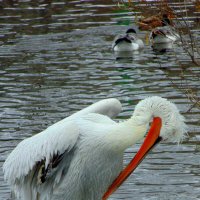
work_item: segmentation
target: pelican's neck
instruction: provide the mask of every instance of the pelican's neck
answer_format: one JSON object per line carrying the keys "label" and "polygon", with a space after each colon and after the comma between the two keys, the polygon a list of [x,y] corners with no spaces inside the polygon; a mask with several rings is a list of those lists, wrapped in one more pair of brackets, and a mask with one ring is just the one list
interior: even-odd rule
{"label": "pelican's neck", "polygon": [[147,127],[146,125],[138,125],[137,121],[135,120],[133,116],[127,120],[123,122],[118,123],[110,134],[110,136],[109,141],[113,143],[111,144],[114,149],[118,151],[123,151],[129,147],[133,145],[142,139],[146,133]]}

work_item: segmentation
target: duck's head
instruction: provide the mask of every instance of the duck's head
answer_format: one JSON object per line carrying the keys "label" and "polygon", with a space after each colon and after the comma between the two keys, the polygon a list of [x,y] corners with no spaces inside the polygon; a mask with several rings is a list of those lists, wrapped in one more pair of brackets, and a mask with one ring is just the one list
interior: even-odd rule
{"label": "duck's head", "polygon": [[127,34],[136,34],[136,32],[134,28],[131,28],[127,30],[126,33]]}
{"label": "duck's head", "polygon": [[168,16],[168,14],[163,14],[162,18],[163,16],[162,21],[162,26],[172,25],[171,24],[171,22]]}

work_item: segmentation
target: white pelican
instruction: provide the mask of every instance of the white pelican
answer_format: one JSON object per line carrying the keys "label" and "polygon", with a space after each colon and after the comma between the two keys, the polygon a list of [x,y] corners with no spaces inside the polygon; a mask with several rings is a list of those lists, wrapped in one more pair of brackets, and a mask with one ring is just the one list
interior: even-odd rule
{"label": "white pelican", "polygon": [[127,30],[125,35],[120,35],[116,36],[112,45],[112,49],[115,51],[131,51],[138,50],[144,47],[144,44],[142,40],[137,37],[136,31],[132,28]]}
{"label": "white pelican", "polygon": [[154,45],[155,44],[172,43],[179,39],[180,38],[178,34],[172,26],[170,25],[171,23],[167,15],[165,13],[163,16],[162,22],[162,26],[158,27],[157,27],[151,31],[149,38],[150,42]]}
{"label": "white pelican", "polygon": [[[100,101],[54,124],[43,131],[35,135],[20,142],[7,158],[3,166],[4,176],[11,186],[18,199],[23,200],[98,200],[105,199],[117,189],[142,160],[151,148],[152,149],[161,139],[175,142],[179,142],[184,136],[186,126],[184,122],[184,118],[180,114],[176,106],[165,99],[160,97],[154,96],[145,99],[139,102],[135,109],[131,118],[125,121],[117,123],[109,117],[115,117],[121,110],[121,103],[116,99],[108,99]],[[123,154],[126,149],[142,139],[148,133],[143,144],[135,157],[127,167],[122,172]],[[149,132],[147,133],[150,121],[153,121],[150,128]]]}

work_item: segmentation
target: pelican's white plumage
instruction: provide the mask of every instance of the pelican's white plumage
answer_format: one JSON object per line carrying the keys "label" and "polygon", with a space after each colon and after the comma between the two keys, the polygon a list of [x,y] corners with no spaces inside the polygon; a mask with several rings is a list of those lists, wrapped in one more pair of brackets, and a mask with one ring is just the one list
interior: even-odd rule
{"label": "pelican's white plumage", "polygon": [[145,136],[150,121],[156,116],[161,117],[163,126],[160,134],[164,139],[178,142],[183,138],[185,131],[185,127],[184,120],[175,105],[165,99],[158,97],[150,97],[140,102],[136,107],[132,117],[128,120],[123,122],[117,123],[110,118],[117,116],[121,109],[121,103],[116,99],[107,99],[96,103],[54,124],[45,130],[36,135],[24,140],[13,150],[4,163],[3,167],[5,179],[11,184],[13,190],[18,198],[24,200],[87,200],[100,200],[108,187],[118,175],[122,169],[123,157],[124,150],[138,141]]}
{"label": "pelican's white plumage", "polygon": [[[150,97],[152,98],[147,98],[142,101],[141,101],[136,105],[135,110],[133,114],[133,117],[137,118],[137,121],[144,124],[149,122],[152,118],[152,116],[157,116],[161,117],[162,121],[162,126],[160,136],[165,140],[172,142],[180,142],[183,138],[183,134],[186,130],[186,125],[182,122],[184,122],[184,118],[183,116],[179,114],[179,111],[175,105],[169,101],[163,98],[157,97]],[[146,113],[145,115],[143,114]]]}

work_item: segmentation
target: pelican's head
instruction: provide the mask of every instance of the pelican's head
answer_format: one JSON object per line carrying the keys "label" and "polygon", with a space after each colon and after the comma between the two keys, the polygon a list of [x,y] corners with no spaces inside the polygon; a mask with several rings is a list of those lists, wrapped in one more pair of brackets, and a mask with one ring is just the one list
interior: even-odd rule
{"label": "pelican's head", "polygon": [[166,99],[156,96],[152,96],[154,97],[149,97],[139,102],[135,108],[135,110],[133,114],[133,117],[137,123],[144,124],[148,124],[152,121],[154,117],[158,117],[161,119],[162,123],[161,129],[159,135],[164,141],[177,142],[179,143],[185,136],[186,130],[186,126],[184,122],[185,121],[183,116],[182,116],[174,103],[172,103]]}
{"label": "pelican's head", "polygon": [[148,126],[151,121],[151,125],[143,143],[135,156],[127,166],[120,174],[115,180],[104,195],[102,200],[106,200],[126,179],[137,167],[145,157],[148,153],[152,149],[162,140],[166,141],[179,142],[184,138],[186,131],[186,126],[184,122],[184,118],[179,112],[176,106],[172,103],[165,99],[160,97],[155,96],[153,97],[149,97],[139,102],[136,107],[132,117],[131,116],[131,121],[137,126]]}

